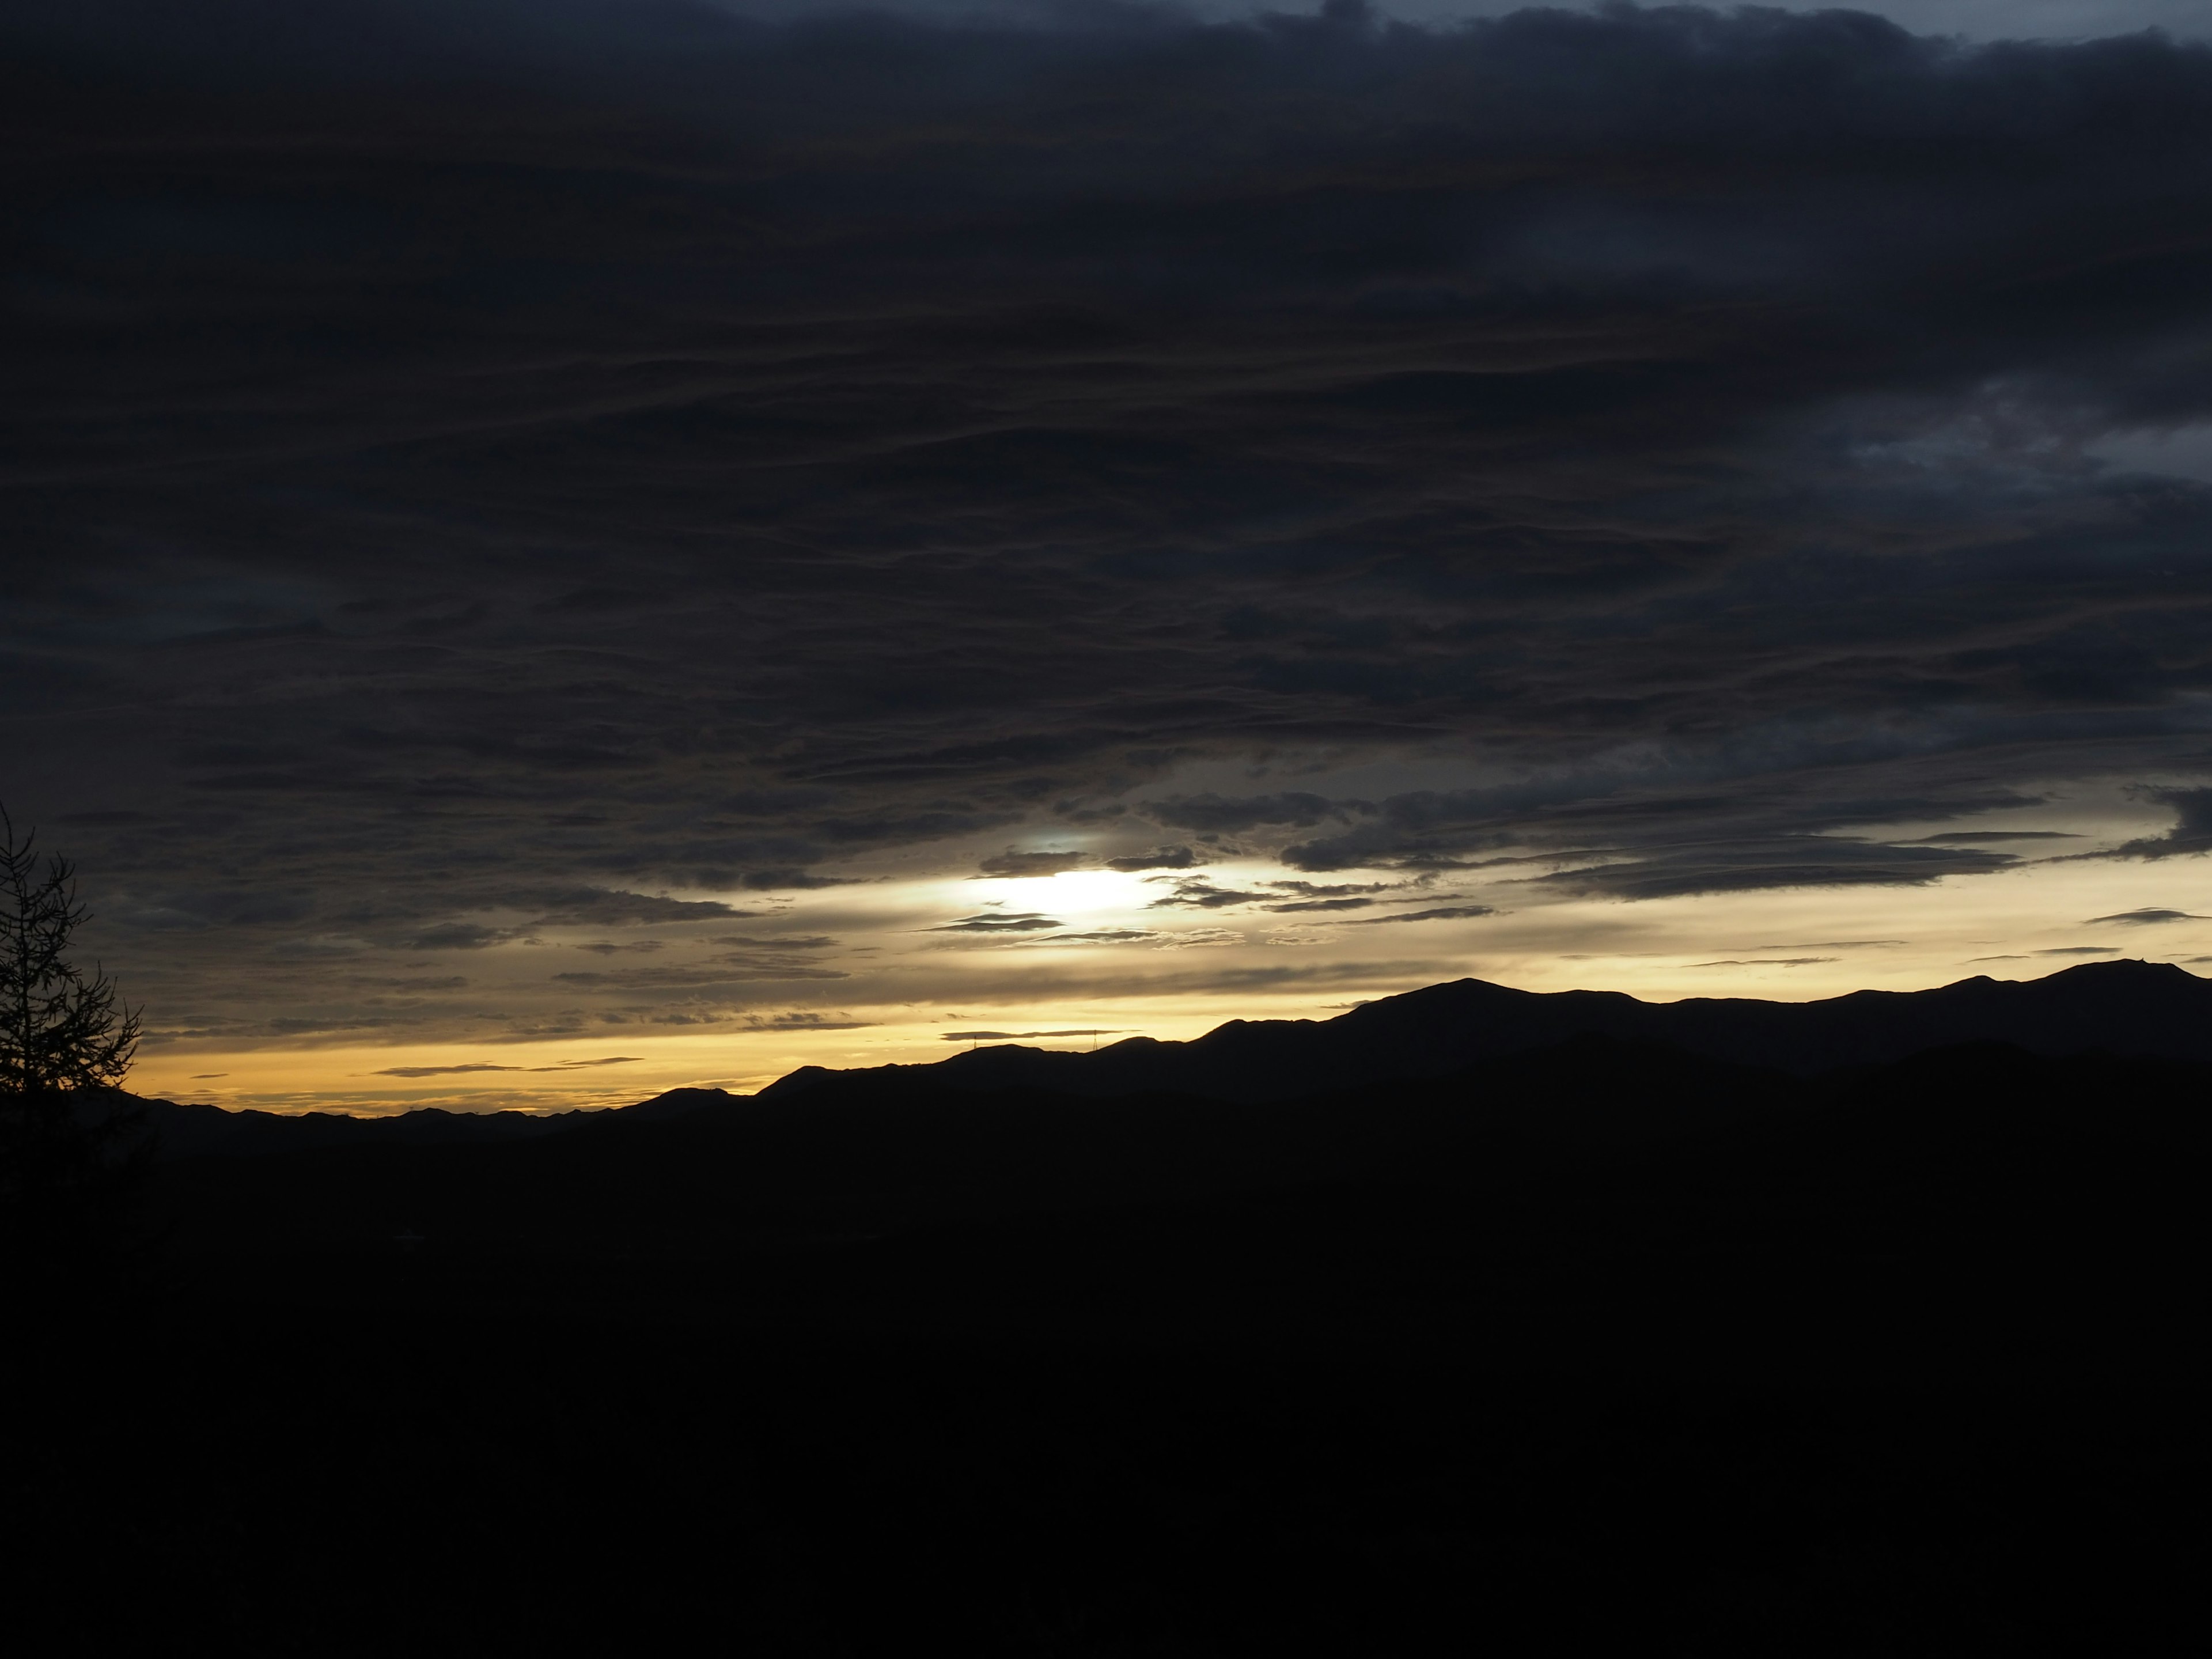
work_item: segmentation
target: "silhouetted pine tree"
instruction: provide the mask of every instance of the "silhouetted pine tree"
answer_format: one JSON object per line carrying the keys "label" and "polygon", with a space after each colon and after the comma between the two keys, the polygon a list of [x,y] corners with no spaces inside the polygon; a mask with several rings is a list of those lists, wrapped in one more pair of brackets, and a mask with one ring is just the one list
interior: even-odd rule
{"label": "silhouetted pine tree", "polygon": [[114,984],[96,963],[88,975],[70,959],[70,939],[90,914],[78,899],[74,867],[59,855],[39,860],[32,833],[17,841],[11,819],[0,809],[0,1210],[16,1250],[70,1259],[96,1247],[94,1212],[117,1192],[137,1121],[117,1090],[131,1066],[140,1034],[140,1015],[120,1002]]}

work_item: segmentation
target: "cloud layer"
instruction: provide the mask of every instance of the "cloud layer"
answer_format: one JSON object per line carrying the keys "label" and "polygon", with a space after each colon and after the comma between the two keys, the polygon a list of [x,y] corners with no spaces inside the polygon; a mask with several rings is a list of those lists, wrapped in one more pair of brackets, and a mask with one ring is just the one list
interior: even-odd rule
{"label": "cloud layer", "polygon": [[[555,927],[676,927],[744,915],[726,896],[816,892],[896,858],[946,875],[1180,871],[1162,903],[1210,912],[1252,900],[1202,872],[1231,854],[1398,880],[1511,866],[1539,890],[1620,897],[1921,883],[2003,869],[2052,850],[1972,823],[2080,781],[2141,788],[2174,825],[2118,849],[2150,860],[2205,851],[2212,672],[2212,495],[2203,478],[2105,458],[2189,453],[2212,416],[2211,53],[2154,38],[1967,48],[1855,13],[1528,12],[1463,27],[1402,27],[1360,8],[1207,23],[1149,7],[762,21],[701,6],[88,3],[6,11],[0,86],[19,118],[6,258],[4,799],[100,871],[123,961],[182,963],[218,1025],[404,1021],[368,966],[410,956],[462,965]],[[856,971],[831,948],[548,970],[546,995],[721,998]],[[951,911],[944,926],[976,934],[1044,929]],[[554,1017],[501,1002],[492,1024],[520,1034]],[[1358,905],[1269,888],[1267,909]]]}

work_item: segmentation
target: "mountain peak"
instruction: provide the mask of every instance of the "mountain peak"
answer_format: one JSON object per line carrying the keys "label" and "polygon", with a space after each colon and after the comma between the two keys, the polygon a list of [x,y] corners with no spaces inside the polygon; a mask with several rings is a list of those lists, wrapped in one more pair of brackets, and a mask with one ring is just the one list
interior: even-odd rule
{"label": "mountain peak", "polygon": [[2043,983],[2079,977],[2098,979],[2136,978],[2178,984],[2185,981],[2203,982],[2179,964],[2138,958],[2120,957],[2079,963],[2049,976]]}

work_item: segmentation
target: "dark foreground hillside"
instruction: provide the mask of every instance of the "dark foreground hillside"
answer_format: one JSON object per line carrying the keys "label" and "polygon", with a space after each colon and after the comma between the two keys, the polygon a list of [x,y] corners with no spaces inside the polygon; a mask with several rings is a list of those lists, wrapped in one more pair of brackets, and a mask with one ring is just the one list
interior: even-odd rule
{"label": "dark foreground hillside", "polygon": [[168,1165],[148,1200],[170,1231],[160,1281],[83,1302],[11,1371],[10,1418],[52,1431],[18,1442],[4,1549],[29,1571],[41,1650],[109,1650],[128,1638],[372,1654],[708,1644],[764,1653],[1192,1654],[1547,1652],[1653,1646],[1707,1653],[2179,1653],[2202,1645],[2212,1437],[2204,1419],[2212,1066],[1966,1045],[1811,1081],[1647,1045],[1584,1039],[1449,1077],[1272,1103],[916,1088],[836,1079],[784,1101],[711,1100],[663,1121],[608,1119],[509,1144],[327,1146]]}

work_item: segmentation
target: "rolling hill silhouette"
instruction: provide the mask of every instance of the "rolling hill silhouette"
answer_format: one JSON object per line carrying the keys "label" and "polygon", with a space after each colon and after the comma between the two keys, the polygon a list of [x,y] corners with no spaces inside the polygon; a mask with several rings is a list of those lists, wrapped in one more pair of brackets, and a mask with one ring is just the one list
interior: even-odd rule
{"label": "rolling hill silhouette", "polygon": [[513,1144],[564,1133],[591,1121],[618,1115],[632,1121],[660,1121],[733,1098],[720,1090],[683,1088],[625,1107],[539,1114],[514,1110],[489,1113],[456,1112],[434,1107],[373,1116],[321,1112],[288,1114],[129,1097],[129,1103],[141,1112],[163,1158],[238,1157],[325,1148]]}

